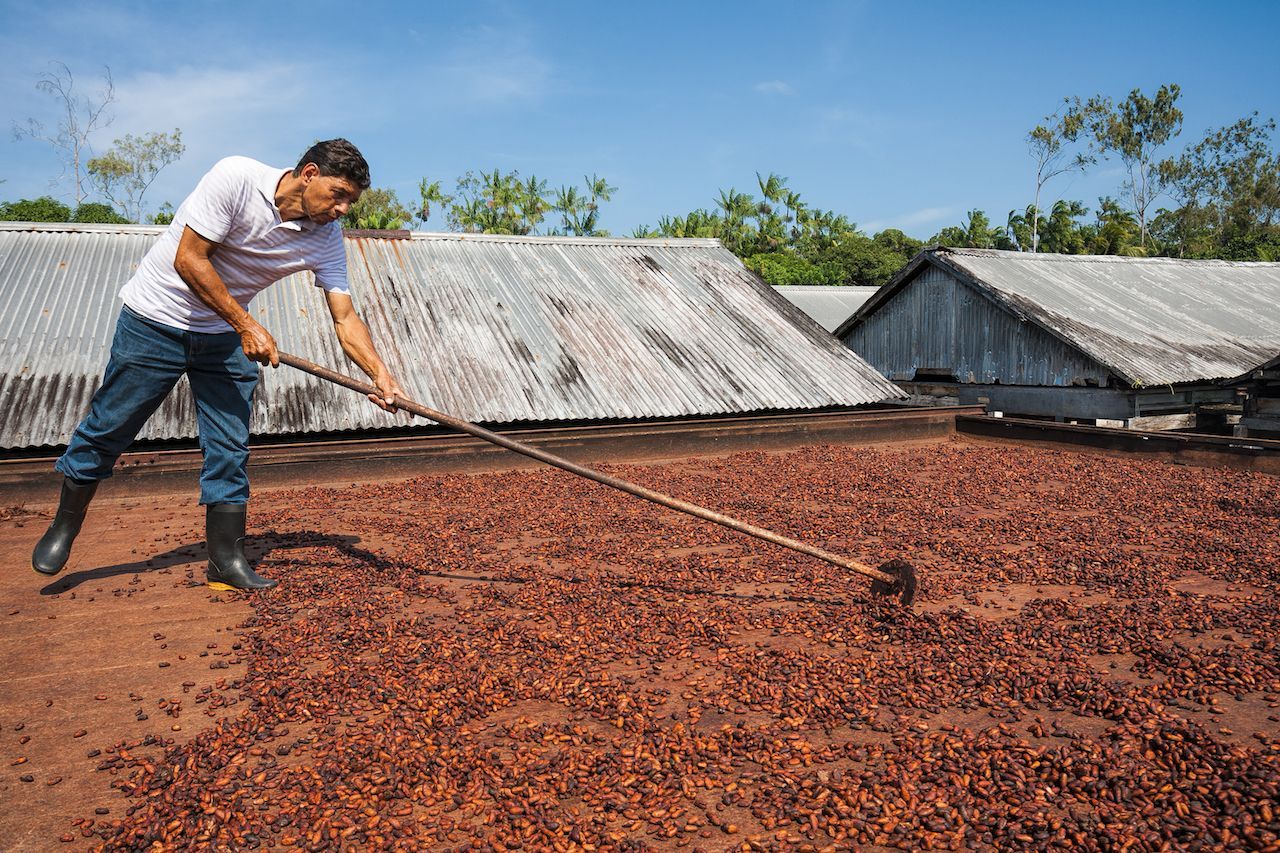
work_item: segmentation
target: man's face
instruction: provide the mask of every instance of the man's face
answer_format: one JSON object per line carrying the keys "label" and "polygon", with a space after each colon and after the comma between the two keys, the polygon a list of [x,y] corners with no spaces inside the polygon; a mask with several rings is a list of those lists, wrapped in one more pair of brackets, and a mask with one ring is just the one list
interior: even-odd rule
{"label": "man's face", "polygon": [[302,204],[304,215],[317,224],[326,224],[342,217],[358,199],[361,194],[361,189],[349,180],[342,177],[320,175],[317,167],[312,164],[307,164],[302,171],[301,177],[304,181]]}

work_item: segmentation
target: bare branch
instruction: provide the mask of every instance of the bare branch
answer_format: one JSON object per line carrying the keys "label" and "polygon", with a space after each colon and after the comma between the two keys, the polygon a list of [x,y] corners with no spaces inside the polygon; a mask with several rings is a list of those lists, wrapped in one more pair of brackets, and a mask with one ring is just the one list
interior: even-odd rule
{"label": "bare branch", "polygon": [[113,118],[107,110],[115,99],[113,81],[109,67],[104,67],[104,86],[95,98],[79,96],[75,90],[75,80],[70,68],[63,62],[53,61],[54,70],[43,73],[35,84],[37,89],[58,101],[60,116],[54,131],[46,130],[44,124],[34,117],[29,117],[25,124],[13,123],[14,139],[28,138],[48,143],[58,154],[63,170],[52,182],[57,183],[70,171],[73,177],[75,202],[78,207],[85,199],[85,162],[92,153],[90,138],[94,133],[110,125]]}

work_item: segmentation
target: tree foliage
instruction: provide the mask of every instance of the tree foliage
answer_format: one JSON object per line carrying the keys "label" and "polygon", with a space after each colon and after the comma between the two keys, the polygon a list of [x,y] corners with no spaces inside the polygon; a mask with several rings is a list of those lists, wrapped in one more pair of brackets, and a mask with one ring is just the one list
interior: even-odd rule
{"label": "tree foliage", "polygon": [[580,236],[608,236],[599,221],[601,206],[612,198],[618,189],[596,174],[585,178],[583,187],[561,186],[552,192],[547,181],[533,176],[522,178],[518,171],[505,172],[496,170],[479,172],[469,171],[457,180],[453,194],[444,194],[440,181],[423,178],[419,185],[420,205],[416,217],[425,225],[434,211],[442,212],[451,230],[475,233],[524,235],[539,233],[550,213],[560,214],[559,226],[551,229],[552,234]]}
{"label": "tree foliage", "polygon": [[115,210],[110,205],[98,202],[86,202],[79,205],[73,210],[70,206],[48,195],[33,199],[21,199],[17,201],[0,203],[0,221],[63,223],[67,222],[111,224],[124,224],[130,221]]}
{"label": "tree foliage", "polygon": [[561,187],[557,190],[553,209],[561,215],[561,227],[556,233],[575,236],[608,236],[608,232],[599,228],[598,221],[600,204],[611,199],[617,188],[608,184],[606,180],[596,175],[588,177],[584,176],[584,192],[579,193],[575,186]]}
{"label": "tree foliage", "polygon": [[1126,208],[1118,201],[1110,197],[1100,198],[1095,223],[1083,230],[1087,240],[1090,254],[1140,256],[1148,254],[1146,247],[1140,244],[1141,227],[1135,214]]}
{"label": "tree foliage", "polygon": [[17,201],[0,204],[0,220],[7,221],[50,222],[70,222],[72,212],[69,206],[47,195],[34,199],[21,199]]}
{"label": "tree foliage", "polygon": [[1163,147],[1181,131],[1183,114],[1175,105],[1182,91],[1176,83],[1161,86],[1152,99],[1137,89],[1132,90],[1126,100],[1115,106],[1105,97],[1095,97],[1088,102],[1095,138],[1104,153],[1119,156],[1126,170],[1127,178],[1122,189],[1138,222],[1142,248],[1146,248],[1150,207],[1166,188],[1170,170],[1159,157]]}
{"label": "tree foliage", "polygon": [[387,188],[371,188],[364,191],[359,198],[349,209],[342,219],[342,227],[346,229],[369,230],[399,230],[415,216],[402,204],[394,190]]}
{"label": "tree foliage", "polygon": [[102,155],[88,160],[87,171],[94,184],[104,196],[121,209],[132,222],[142,221],[144,196],[158,175],[165,167],[179,159],[185,150],[180,129],[175,128],[172,133],[155,132],[139,136],[128,134],[115,140],[112,148]]}
{"label": "tree foliage", "polygon": [[1162,164],[1163,176],[1178,207],[1160,212],[1152,227],[1167,252],[1180,257],[1228,257],[1232,259],[1269,259],[1275,257],[1273,246],[1280,241],[1280,159],[1270,143],[1276,126],[1273,120],[1260,121],[1256,112],[1230,125],[1207,133],[1203,139],[1185,150],[1181,155]]}
{"label": "tree foliage", "polygon": [[642,226],[632,233],[639,237],[698,237],[719,239],[725,248],[742,257],[745,264],[771,285],[879,285],[886,281],[924,246],[897,229],[888,229],[868,238],[845,215],[808,206],[783,176],[773,173],[755,175],[760,197],[731,188],[719,190],[712,208],[698,208],[682,216],[661,217],[656,228]]}
{"label": "tree foliage", "polygon": [[945,227],[928,242],[932,244],[955,248],[1016,248],[1007,244],[1007,230],[993,227],[985,211],[974,209],[967,212],[966,220],[959,225]]}
{"label": "tree foliage", "polygon": [[743,259],[745,266],[757,273],[769,285],[838,285],[845,284],[843,271],[838,263],[827,261],[816,263],[805,260],[794,254],[782,252],[768,252],[755,254]]}
{"label": "tree foliage", "polygon": [[424,179],[420,188],[422,192],[422,205],[419,215],[425,222],[432,202],[443,208],[451,229],[462,232],[521,235],[534,233],[550,206],[545,197],[546,183],[532,175],[528,180],[522,179],[517,171],[506,173],[496,168],[491,172],[469,172],[457,179],[455,195],[444,196],[440,191],[438,181],[430,184]]}
{"label": "tree foliage", "polygon": [[85,202],[78,206],[74,212],[71,221],[78,223],[117,224],[127,224],[133,221],[116,211],[111,205],[99,202]]}
{"label": "tree foliage", "polygon": [[173,207],[169,202],[165,202],[160,207],[150,218],[150,223],[158,225],[170,225],[174,220],[176,213]]}

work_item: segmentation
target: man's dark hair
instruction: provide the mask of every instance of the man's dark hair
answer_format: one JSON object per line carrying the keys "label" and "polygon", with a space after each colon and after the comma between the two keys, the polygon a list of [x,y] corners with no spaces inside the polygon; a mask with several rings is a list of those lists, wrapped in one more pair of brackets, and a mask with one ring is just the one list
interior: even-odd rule
{"label": "man's dark hair", "polygon": [[306,164],[313,163],[318,166],[320,175],[345,178],[364,191],[371,185],[368,163],[355,145],[343,138],[337,138],[316,143],[304,153],[293,172],[294,177],[299,176]]}

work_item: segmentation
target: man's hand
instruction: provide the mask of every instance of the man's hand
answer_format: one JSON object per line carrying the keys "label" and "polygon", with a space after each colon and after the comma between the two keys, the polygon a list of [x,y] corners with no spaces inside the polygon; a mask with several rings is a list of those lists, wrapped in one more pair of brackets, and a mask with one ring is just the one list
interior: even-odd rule
{"label": "man's hand", "polygon": [[388,373],[383,373],[374,381],[379,393],[368,395],[369,400],[385,411],[394,413],[398,411],[394,401],[398,399],[406,399],[407,395],[392,376]]}
{"label": "man's hand", "polygon": [[245,319],[238,330],[240,335],[242,347],[247,357],[256,362],[278,368],[279,360],[278,350],[273,337],[264,327],[251,317],[246,315]]}
{"label": "man's hand", "polygon": [[398,412],[395,402],[396,398],[407,399],[406,395],[376,352],[367,327],[355,312],[352,300],[348,294],[334,291],[325,291],[326,303],[332,316],[339,341],[346,355],[354,362],[373,380],[378,393],[368,395],[369,400],[386,412]]}

